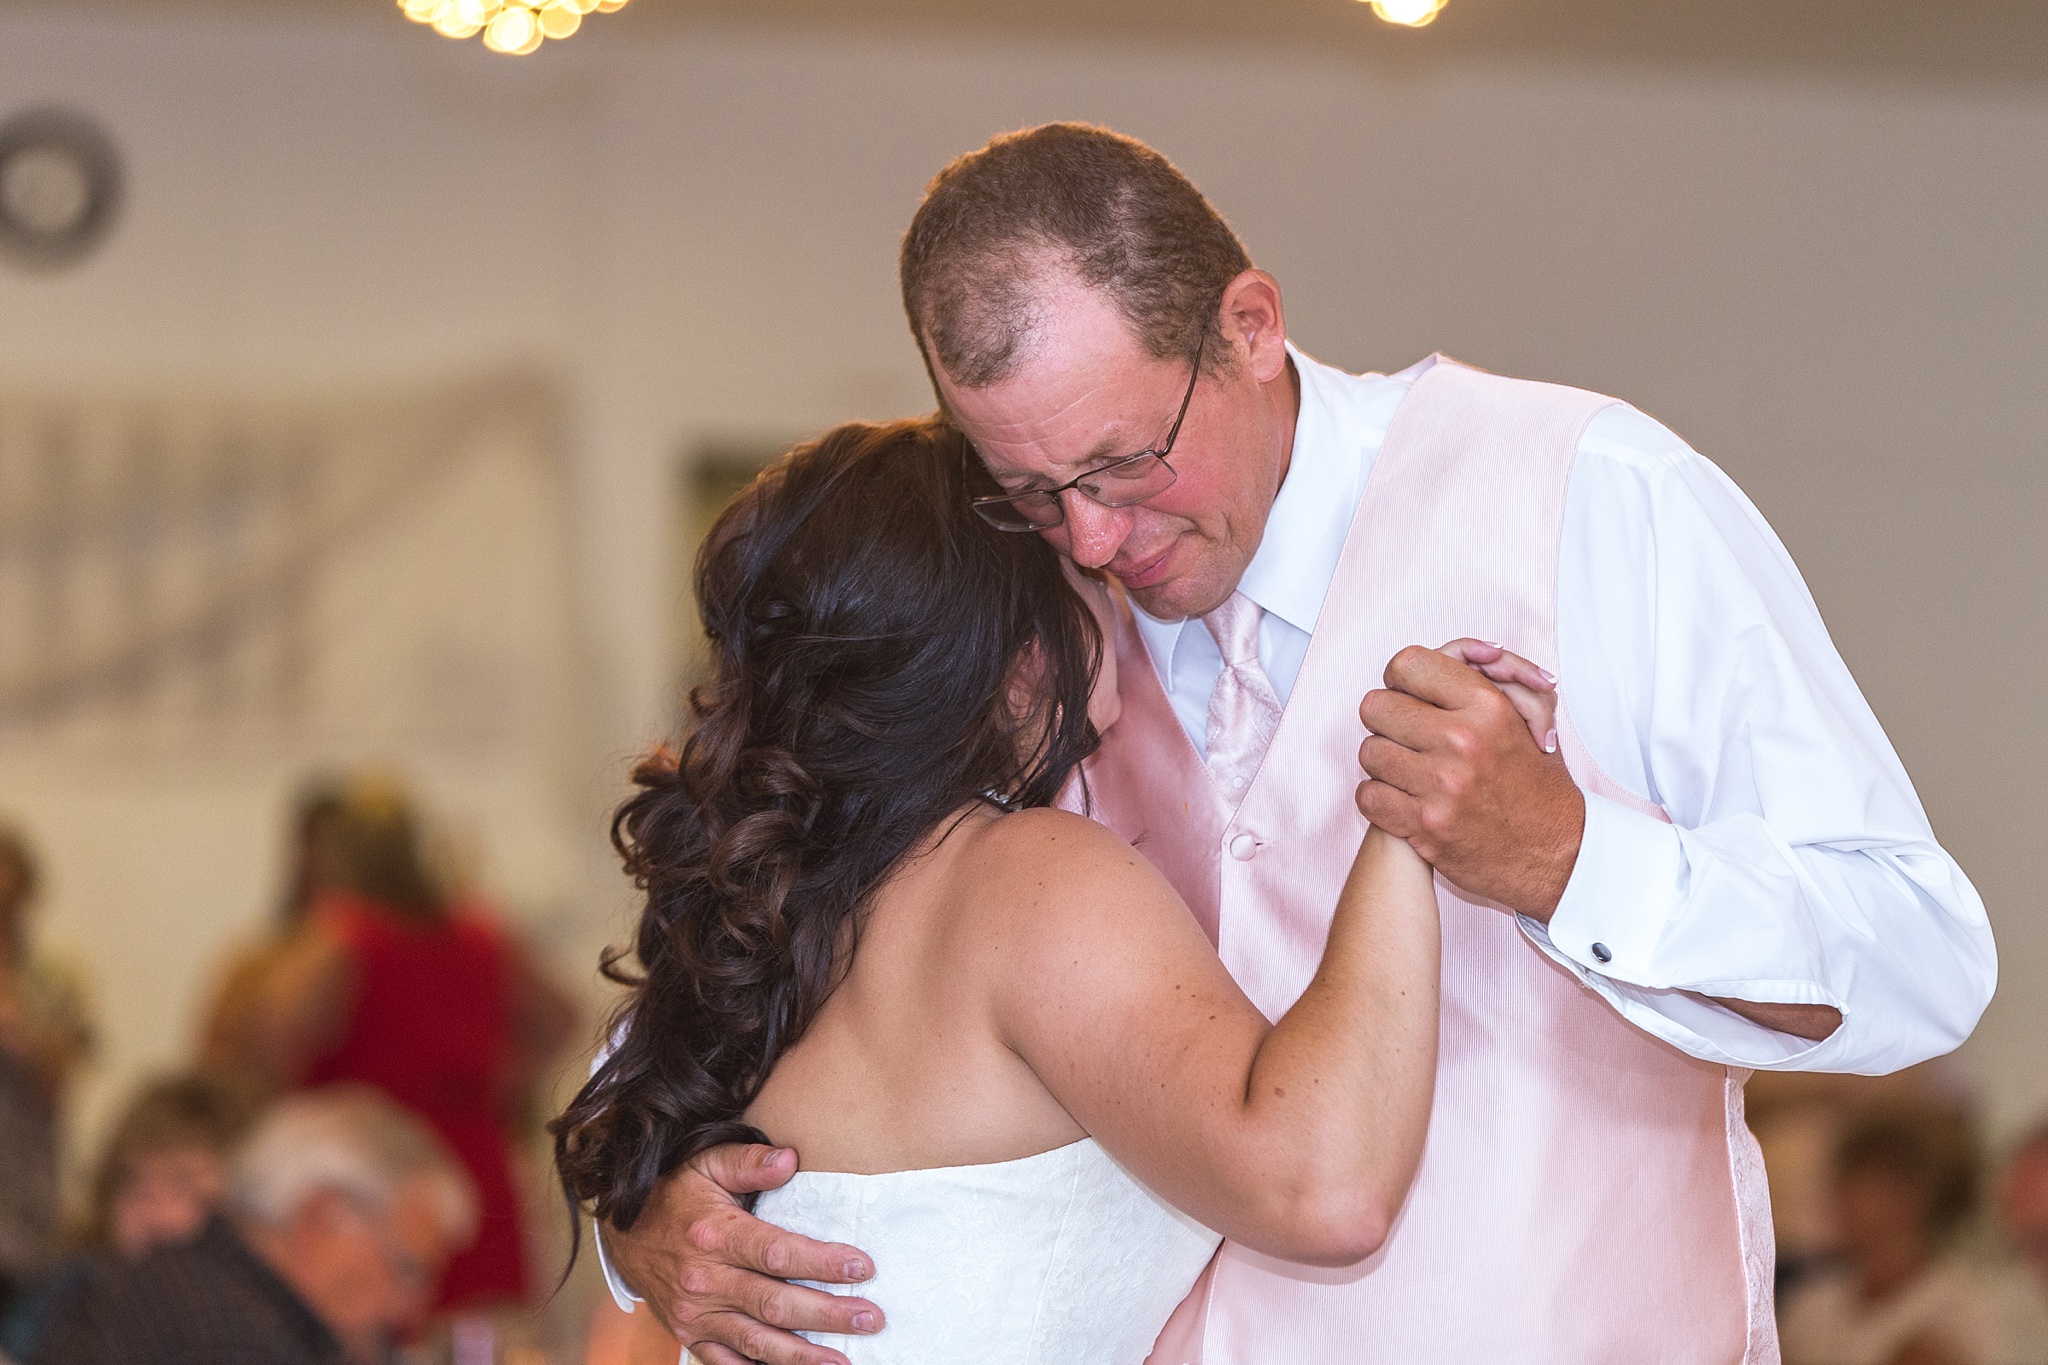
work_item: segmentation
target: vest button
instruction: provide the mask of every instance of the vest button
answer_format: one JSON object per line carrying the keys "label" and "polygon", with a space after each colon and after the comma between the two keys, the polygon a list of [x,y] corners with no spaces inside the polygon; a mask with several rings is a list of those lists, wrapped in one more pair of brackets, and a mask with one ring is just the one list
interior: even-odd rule
{"label": "vest button", "polygon": [[1603,964],[1611,962],[1612,958],[1611,950],[1603,943],[1595,942],[1591,944],[1592,955]]}
{"label": "vest button", "polygon": [[1228,851],[1233,858],[1239,861],[1249,861],[1254,855],[1257,843],[1250,834],[1239,834],[1228,844]]}

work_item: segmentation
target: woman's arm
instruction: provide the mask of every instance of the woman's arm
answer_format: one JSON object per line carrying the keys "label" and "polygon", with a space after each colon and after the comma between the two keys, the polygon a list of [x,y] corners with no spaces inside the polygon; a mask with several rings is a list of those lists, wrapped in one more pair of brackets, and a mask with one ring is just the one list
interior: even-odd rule
{"label": "woman's arm", "polygon": [[297,928],[271,958],[251,991],[248,1016],[257,1045],[252,1059],[278,1088],[294,1085],[323,1050],[334,1045],[345,1028],[357,987],[354,958],[341,931],[318,916]]}
{"label": "woman's arm", "polygon": [[1019,887],[1024,903],[1009,899],[985,933],[990,990],[1002,1036],[1084,1128],[1150,1188],[1219,1232],[1258,1251],[1309,1264],[1348,1265],[1375,1252],[1393,1222],[1419,1162],[1433,1090],[1437,1037],[1439,926],[1431,871],[1405,844],[1375,830],[1366,835],[1340,898],[1321,967],[1303,995],[1277,1024],[1269,1024],[1234,983],[1178,895],[1130,846],[1098,824],[1058,811],[1033,811],[1009,818],[993,831],[991,884]]}

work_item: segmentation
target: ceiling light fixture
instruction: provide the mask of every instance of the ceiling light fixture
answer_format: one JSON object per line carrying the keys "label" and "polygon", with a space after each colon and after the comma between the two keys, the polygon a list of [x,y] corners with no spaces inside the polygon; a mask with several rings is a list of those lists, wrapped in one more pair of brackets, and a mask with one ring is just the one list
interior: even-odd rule
{"label": "ceiling light fixture", "polygon": [[1395,25],[1417,28],[1430,24],[1443,9],[1448,0],[1369,0],[1372,11],[1382,20]]}
{"label": "ceiling light fixture", "polygon": [[466,39],[481,33],[484,45],[493,51],[509,55],[524,55],[537,51],[546,39],[563,40],[576,32],[587,14],[610,13],[624,7],[628,0],[397,0],[398,6],[411,21],[432,27],[436,32],[453,39]]}

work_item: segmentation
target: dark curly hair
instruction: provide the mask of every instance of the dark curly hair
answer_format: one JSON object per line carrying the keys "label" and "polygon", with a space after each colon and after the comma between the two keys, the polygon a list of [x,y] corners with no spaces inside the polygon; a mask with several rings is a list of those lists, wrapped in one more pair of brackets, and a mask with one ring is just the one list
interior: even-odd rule
{"label": "dark curly hair", "polygon": [[[906,856],[989,793],[1008,806],[1051,805],[1098,741],[1086,712],[1103,645],[1092,615],[1041,538],[997,531],[969,513],[970,457],[962,436],[939,418],[847,425],[790,451],[746,488],[718,519],[696,563],[696,592],[715,660],[713,678],[688,698],[694,723],[678,750],[658,749],[633,774],[640,789],[616,811],[612,839],[645,898],[627,971],[622,948],[605,954],[604,974],[631,989],[613,1021],[611,1051],[549,1130],[573,1222],[585,1206],[601,1221],[630,1228],[662,1175],[718,1143],[767,1140],[742,1118],[779,1057],[802,1036],[848,967],[867,900]],[[1016,664],[1035,655],[1044,668],[1020,716]]]}

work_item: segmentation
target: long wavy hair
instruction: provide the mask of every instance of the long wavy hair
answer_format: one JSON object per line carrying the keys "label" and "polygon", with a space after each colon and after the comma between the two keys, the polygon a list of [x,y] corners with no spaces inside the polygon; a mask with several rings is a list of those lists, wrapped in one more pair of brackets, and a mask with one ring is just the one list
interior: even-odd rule
{"label": "long wavy hair", "polygon": [[849,424],[789,451],[742,492],[718,519],[696,563],[696,593],[715,661],[711,680],[689,694],[692,723],[679,749],[657,749],[633,773],[639,790],[616,811],[611,837],[645,899],[631,951],[607,951],[601,969],[630,990],[611,1025],[612,1050],[550,1129],[572,1223],[586,1206],[601,1221],[630,1228],[662,1175],[718,1143],[767,1140],[742,1117],[780,1056],[802,1036],[848,967],[868,900],[910,853],[986,795],[1022,808],[1052,804],[1099,739],[1086,716],[1103,645],[1095,620],[1040,537],[997,531],[970,513],[966,500],[985,477],[959,432],[935,416],[883,425]]}

